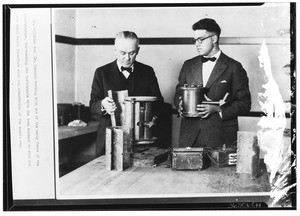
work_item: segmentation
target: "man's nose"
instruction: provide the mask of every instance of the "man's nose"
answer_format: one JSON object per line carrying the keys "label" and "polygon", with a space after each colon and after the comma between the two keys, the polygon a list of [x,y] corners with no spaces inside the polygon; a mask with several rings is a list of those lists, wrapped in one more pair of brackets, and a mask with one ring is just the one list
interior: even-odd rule
{"label": "man's nose", "polygon": [[125,59],[128,60],[130,59],[130,54],[125,54]]}

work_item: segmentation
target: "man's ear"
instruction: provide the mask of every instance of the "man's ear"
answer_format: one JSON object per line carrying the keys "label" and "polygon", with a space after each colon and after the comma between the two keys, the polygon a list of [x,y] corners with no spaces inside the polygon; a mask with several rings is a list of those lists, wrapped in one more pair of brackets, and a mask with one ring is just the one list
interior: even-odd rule
{"label": "man's ear", "polygon": [[135,55],[138,55],[140,48],[138,45],[137,50],[136,52],[138,53]]}
{"label": "man's ear", "polygon": [[219,39],[219,36],[218,35],[214,35],[213,38],[213,43],[217,43]]}

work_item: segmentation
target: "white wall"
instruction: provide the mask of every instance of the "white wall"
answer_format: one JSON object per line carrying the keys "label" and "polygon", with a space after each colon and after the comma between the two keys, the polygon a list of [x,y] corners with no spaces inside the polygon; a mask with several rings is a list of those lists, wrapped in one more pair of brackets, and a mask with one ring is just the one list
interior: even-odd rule
{"label": "white wall", "polygon": [[[75,71],[76,61],[75,63],[76,55],[76,47],[73,45],[58,43],[55,44],[56,54],[56,73],[57,81],[56,79],[57,89],[57,103],[73,103],[75,100]],[[76,17],[74,8],[67,10],[54,10],[55,21],[54,26],[55,24],[55,34],[60,35],[72,37],[76,37],[75,17]]]}
{"label": "white wall", "polygon": [[75,25],[76,15],[76,10],[74,9],[54,9],[52,14],[53,14],[55,22],[55,34],[60,35],[72,37],[76,37],[76,29]]}
{"label": "white wall", "polygon": [[122,30],[131,30],[136,32],[139,37],[192,37],[192,30],[191,28],[194,23],[202,18],[209,17],[214,18],[222,28],[222,37],[260,37],[279,36],[277,30],[288,28],[289,22],[289,4],[278,4],[268,4],[265,6],[216,7],[156,7],[141,8],[110,8],[76,9],[76,38],[110,38],[115,36],[115,34]]}

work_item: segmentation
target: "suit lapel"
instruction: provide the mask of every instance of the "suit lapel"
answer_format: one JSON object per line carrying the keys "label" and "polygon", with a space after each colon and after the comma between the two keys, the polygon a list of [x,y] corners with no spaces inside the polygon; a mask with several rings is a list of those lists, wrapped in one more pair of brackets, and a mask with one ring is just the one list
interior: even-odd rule
{"label": "suit lapel", "polygon": [[136,61],[134,63],[134,67],[132,75],[136,76],[135,77],[139,76],[140,73],[138,72],[141,71],[140,67],[140,63]]}
{"label": "suit lapel", "polygon": [[116,60],[113,63],[112,61],[110,73],[110,78],[111,82],[114,87],[114,89],[117,89],[121,87],[119,86],[122,86],[120,77],[121,79],[119,72],[120,74],[119,68],[118,68]]}
{"label": "suit lapel", "polygon": [[221,54],[215,65],[209,78],[205,87],[208,88],[220,77],[227,67],[226,62],[226,58],[225,54],[221,53]]}
{"label": "suit lapel", "polygon": [[190,84],[201,85],[203,85],[202,70],[202,63],[201,56],[199,56],[199,57],[195,59],[195,63],[193,65],[191,69],[191,80]]}

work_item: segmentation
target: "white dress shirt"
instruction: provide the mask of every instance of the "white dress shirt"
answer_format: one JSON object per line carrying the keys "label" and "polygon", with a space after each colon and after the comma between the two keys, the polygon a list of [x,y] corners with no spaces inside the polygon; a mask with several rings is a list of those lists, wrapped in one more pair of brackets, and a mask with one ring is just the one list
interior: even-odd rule
{"label": "white dress shirt", "polygon": [[[117,60],[117,65],[118,67],[120,72],[123,73],[123,74],[127,80],[128,76],[129,78],[130,73],[128,71],[124,70],[123,71],[121,70],[122,64],[121,66]],[[134,65],[132,64],[130,68],[132,68],[132,72],[134,69]]]}
{"label": "white dress shirt", "polygon": [[[210,58],[214,57],[217,59],[214,61],[208,61],[203,63],[202,70],[203,82],[203,86],[205,87],[209,78],[214,67],[221,53],[221,50],[219,50],[216,54],[210,57]],[[218,112],[221,118],[222,118],[222,112],[221,110]],[[204,57],[206,57],[205,55]]]}
{"label": "white dress shirt", "polygon": [[[214,61],[208,61],[203,63],[202,69],[203,81],[203,86],[205,87],[209,78],[214,67],[221,53],[221,50],[219,50],[215,55],[210,57],[210,58],[214,57],[217,59],[213,62]],[[205,55],[204,57],[206,57]]]}

